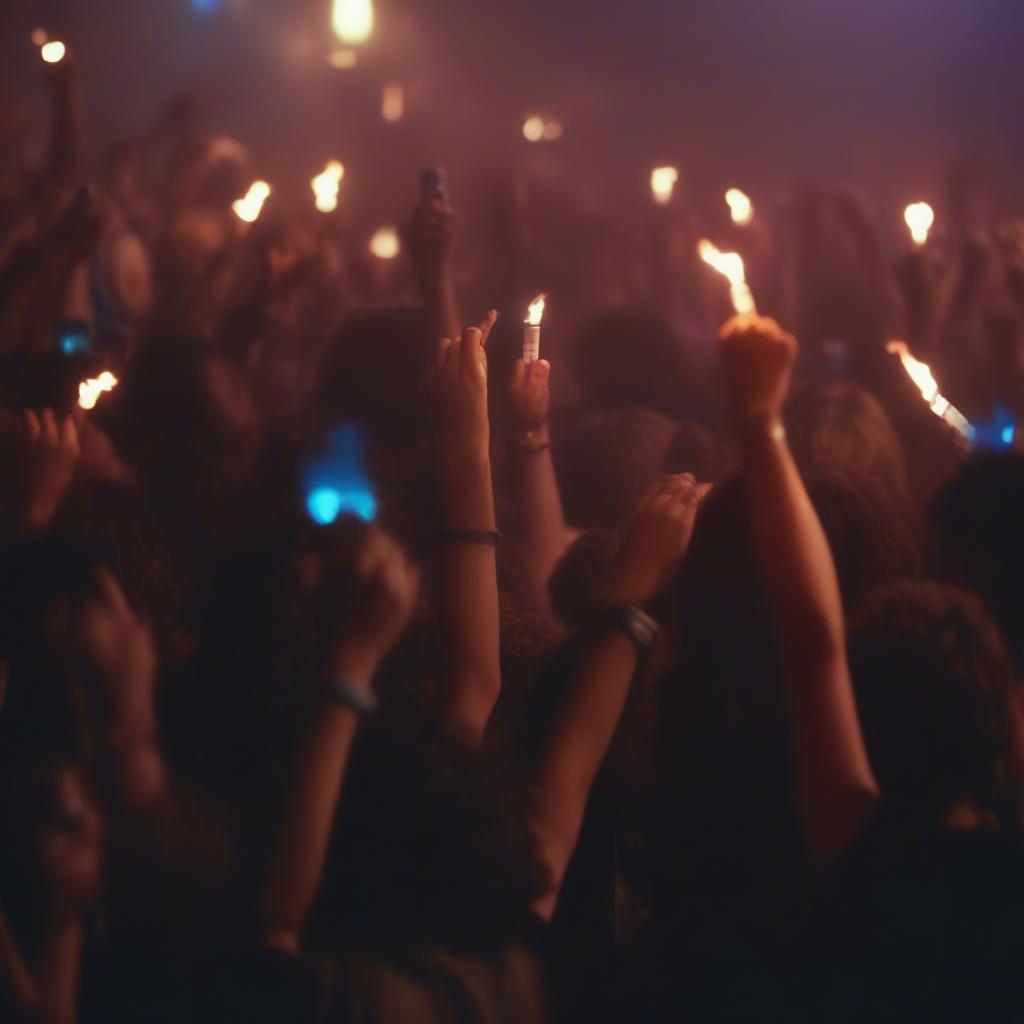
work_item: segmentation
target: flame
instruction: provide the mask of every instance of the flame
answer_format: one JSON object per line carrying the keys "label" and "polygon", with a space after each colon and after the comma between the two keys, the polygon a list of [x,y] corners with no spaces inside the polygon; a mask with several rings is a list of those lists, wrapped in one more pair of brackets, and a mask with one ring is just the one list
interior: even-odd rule
{"label": "flame", "polygon": [[375,232],[370,241],[369,248],[372,255],[382,260],[390,260],[396,258],[401,250],[401,243],[397,231],[392,227],[382,227]]}
{"label": "flame", "polygon": [[264,181],[256,181],[250,187],[246,195],[242,198],[232,203],[232,211],[245,223],[254,223],[259,217],[265,202],[271,193],[271,186]]}
{"label": "flame", "polygon": [[332,25],[335,33],[342,42],[351,45],[358,45],[367,41],[373,32],[374,24],[374,12],[372,0],[334,0],[332,11]]}
{"label": "flame", "polygon": [[397,123],[403,118],[405,110],[405,91],[401,82],[391,82],[384,86],[382,96],[382,118],[389,123]]}
{"label": "flame", "polygon": [[63,42],[54,40],[54,41],[45,42],[41,47],[40,52],[42,60],[47,63],[54,64],[61,62],[64,58],[66,54],[66,47]]}
{"label": "flame", "polygon": [[943,396],[929,366],[915,358],[910,352],[905,342],[896,340],[888,342],[887,352],[899,356],[904,369],[932,411],[968,441],[973,439],[975,430],[966,417]]}
{"label": "flame", "polygon": [[709,240],[705,239],[698,243],[698,254],[703,261],[720,273],[729,281],[733,305],[736,313],[743,315],[756,313],[756,306],[751,292],[746,282],[744,264],[741,256],[735,252],[723,253]]}
{"label": "flame", "polygon": [[98,378],[90,378],[80,383],[79,388],[79,406],[84,410],[90,410],[94,408],[101,394],[112,391],[118,384],[118,379],[109,371],[103,371]]}
{"label": "flame", "polygon": [[725,200],[730,209],[731,216],[734,223],[741,226],[749,225],[753,219],[754,211],[751,200],[744,192],[737,188],[730,188],[725,195]]}
{"label": "flame", "polygon": [[526,323],[531,326],[541,326],[546,304],[547,294],[541,294],[530,304],[527,316]]}
{"label": "flame", "polygon": [[333,212],[337,208],[340,183],[345,171],[344,167],[339,161],[330,160],[323,172],[312,179],[311,186],[315,199],[315,204],[318,211],[325,213]]}
{"label": "flame", "polygon": [[532,115],[525,120],[522,129],[523,136],[527,141],[534,142],[539,142],[544,139],[545,131],[545,121],[541,116]]}
{"label": "flame", "polygon": [[670,165],[653,169],[651,176],[651,191],[656,203],[660,205],[666,205],[671,201],[678,178],[678,170]]}
{"label": "flame", "polygon": [[935,215],[931,206],[924,202],[919,202],[908,205],[903,215],[914,242],[919,245],[924,245],[927,241],[931,229],[935,220]]}

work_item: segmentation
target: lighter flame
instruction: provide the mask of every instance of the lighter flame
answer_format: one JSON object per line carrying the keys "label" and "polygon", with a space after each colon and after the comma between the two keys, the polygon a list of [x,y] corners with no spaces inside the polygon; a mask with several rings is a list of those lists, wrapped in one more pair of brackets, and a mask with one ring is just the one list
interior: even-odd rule
{"label": "lighter flame", "polygon": [[264,203],[271,193],[271,186],[264,181],[256,181],[250,187],[246,195],[242,198],[233,202],[232,207],[233,212],[245,223],[254,223],[260,216]]}
{"label": "lighter flame", "polygon": [[670,166],[654,168],[651,174],[651,189],[655,202],[661,205],[666,205],[671,201],[679,175],[677,168]]}
{"label": "lighter flame", "polygon": [[904,214],[904,218],[913,240],[917,245],[924,245],[927,241],[931,229],[935,220],[935,215],[931,206],[923,201],[907,206]]}
{"label": "lighter flame", "polygon": [[527,118],[524,122],[522,129],[523,136],[527,141],[534,142],[539,142],[544,139],[545,131],[545,122],[542,117],[534,115]]}
{"label": "lighter flame", "polygon": [[333,0],[332,25],[335,33],[342,42],[351,45],[358,45],[367,41],[373,32],[374,24],[374,13],[372,0]]}
{"label": "lighter flame", "polygon": [[337,208],[340,183],[345,172],[344,167],[339,161],[331,160],[323,171],[312,179],[311,186],[315,199],[315,204],[318,211],[325,213],[333,212]]}
{"label": "lighter flame", "polygon": [[749,225],[753,219],[754,211],[750,198],[742,191],[736,188],[731,188],[726,192],[725,200],[730,209],[731,216],[734,223],[741,226]]}
{"label": "lighter flame", "polygon": [[54,40],[46,43],[41,47],[40,53],[43,61],[50,64],[55,64],[61,62],[64,58],[66,54],[66,47],[63,42]]}
{"label": "lighter flame", "polygon": [[112,391],[118,384],[118,380],[110,371],[103,371],[98,378],[90,378],[80,383],[79,388],[79,406],[84,410],[90,410],[95,407],[101,394]]}
{"label": "lighter flame", "polygon": [[399,82],[391,82],[384,86],[382,96],[382,118],[389,123],[397,123],[403,118],[405,110],[405,93],[403,85]]}
{"label": "lighter flame", "polygon": [[547,298],[546,294],[540,294],[529,306],[526,323],[531,326],[540,326],[544,314]]}
{"label": "lighter flame", "polygon": [[886,351],[899,357],[906,372],[931,410],[967,441],[972,441],[974,434],[974,428],[958,409],[953,406],[939,391],[938,385],[928,365],[916,359],[909,351],[906,342],[895,340],[888,343]]}
{"label": "lighter flame", "polygon": [[369,248],[372,255],[382,260],[391,260],[397,257],[401,250],[401,243],[397,231],[392,227],[382,227],[375,232],[370,241]]}
{"label": "lighter flame", "polygon": [[735,252],[723,253],[709,240],[705,239],[698,244],[698,254],[703,261],[720,273],[729,281],[732,301],[736,313],[742,315],[756,313],[756,306],[751,292],[746,282],[744,264],[741,256]]}

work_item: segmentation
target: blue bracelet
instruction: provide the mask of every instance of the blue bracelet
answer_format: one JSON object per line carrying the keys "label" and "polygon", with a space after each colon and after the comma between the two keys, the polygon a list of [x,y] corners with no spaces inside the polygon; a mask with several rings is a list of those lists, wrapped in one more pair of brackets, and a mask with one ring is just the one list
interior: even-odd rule
{"label": "blue bracelet", "polygon": [[364,689],[342,679],[330,679],[326,686],[326,695],[330,700],[340,703],[360,715],[367,715],[376,711],[379,706],[379,702],[375,695]]}

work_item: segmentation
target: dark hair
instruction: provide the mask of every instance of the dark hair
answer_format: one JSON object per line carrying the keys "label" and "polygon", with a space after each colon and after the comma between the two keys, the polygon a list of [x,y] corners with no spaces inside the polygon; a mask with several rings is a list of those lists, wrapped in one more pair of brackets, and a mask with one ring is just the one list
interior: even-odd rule
{"label": "dark hair", "polygon": [[1024,454],[1016,452],[983,453],[970,459],[955,478],[946,485],[933,500],[929,510],[930,519],[936,528],[939,570],[945,580],[977,592],[1000,629],[1019,674],[1024,670],[1024,517]]}
{"label": "dark hair", "polygon": [[929,814],[942,815],[964,799],[971,799],[980,809],[997,814],[1004,824],[1019,824],[1021,783],[1017,727],[1012,705],[1013,671],[1003,643],[977,596],[939,584],[901,583],[874,594],[850,624],[849,657],[861,722],[872,767],[887,798]]}
{"label": "dark hair", "polygon": [[661,414],[645,409],[626,409],[615,412],[587,417],[567,436],[558,440],[554,450],[567,521],[576,526],[589,528],[617,526],[628,516],[649,486],[661,475],[666,454],[676,428],[673,422]]}
{"label": "dark hair", "polygon": [[647,408],[671,417],[706,420],[707,412],[702,385],[687,347],[669,323],[651,310],[627,307],[597,313],[583,322],[568,340],[569,363],[582,392],[584,408],[590,413],[607,412],[634,407]]}

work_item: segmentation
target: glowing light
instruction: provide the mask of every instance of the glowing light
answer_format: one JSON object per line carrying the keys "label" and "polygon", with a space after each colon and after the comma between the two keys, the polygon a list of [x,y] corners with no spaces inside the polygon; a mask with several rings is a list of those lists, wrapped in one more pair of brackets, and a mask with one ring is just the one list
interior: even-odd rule
{"label": "glowing light", "polygon": [[705,239],[698,244],[698,254],[702,260],[725,277],[729,281],[732,301],[736,313],[743,315],[756,313],[756,305],[745,278],[745,270],[742,258],[738,253],[722,253],[713,243]]}
{"label": "glowing light", "polygon": [[545,126],[545,122],[543,118],[535,115],[527,118],[524,122],[522,129],[523,136],[528,141],[536,143],[544,140]]}
{"label": "glowing light", "polygon": [[358,45],[367,41],[373,32],[374,24],[374,12],[372,0],[334,0],[332,12],[332,24],[334,32],[342,42],[351,45]]}
{"label": "glowing light", "polygon": [[54,40],[47,42],[41,47],[40,54],[43,61],[50,64],[55,64],[61,62],[64,58],[66,54],[66,47],[63,42]]}
{"label": "glowing light", "polygon": [[382,227],[376,231],[370,240],[369,247],[371,253],[380,260],[391,260],[397,257],[401,250],[401,242],[397,231],[392,227]]}
{"label": "glowing light", "polygon": [[33,44],[41,48],[46,44],[49,38],[46,30],[40,27],[33,30],[30,37]]}
{"label": "glowing light", "polygon": [[313,521],[319,525],[330,525],[342,514],[351,514],[366,522],[372,522],[376,518],[377,508],[376,498],[367,490],[342,490],[332,487],[318,487],[307,496],[307,509]]}
{"label": "glowing light", "polygon": [[344,166],[336,160],[330,160],[323,172],[312,179],[311,186],[315,199],[315,204],[318,211],[325,213],[333,212],[337,208],[339,188],[344,172]]}
{"label": "glowing light", "polygon": [[545,122],[543,133],[543,139],[546,141],[558,141],[564,136],[564,126],[562,122],[556,119],[552,119]]}
{"label": "glowing light", "polygon": [[935,215],[931,206],[923,201],[909,205],[904,212],[904,218],[913,240],[918,245],[924,245],[927,241],[931,229],[934,223]]}
{"label": "glowing light", "polygon": [[753,219],[754,211],[752,203],[749,197],[739,189],[731,188],[726,192],[725,200],[730,209],[731,216],[734,223],[741,226],[749,225]]}
{"label": "glowing light", "polygon": [[405,91],[403,85],[399,82],[392,82],[383,86],[381,116],[387,123],[397,123],[403,118],[405,110]]}
{"label": "glowing light", "polygon": [[264,181],[257,181],[252,184],[244,197],[233,202],[232,209],[238,218],[246,223],[253,223],[259,218],[266,200],[271,195],[271,186]]}
{"label": "glowing light", "polygon": [[899,356],[904,369],[932,411],[957,432],[964,440],[969,442],[973,440],[975,432],[968,420],[939,392],[939,387],[928,365],[916,359],[910,352],[905,342],[896,340],[888,343],[887,352]]}
{"label": "glowing light", "polygon": [[1001,439],[1003,444],[1010,447],[1013,443],[1015,438],[1015,426],[1006,426],[1001,432]]}
{"label": "glowing light", "polygon": [[651,174],[651,189],[654,200],[660,205],[667,205],[671,200],[679,177],[677,168],[670,166],[654,168]]}
{"label": "glowing light", "polygon": [[112,391],[118,384],[118,380],[110,371],[103,371],[98,378],[90,378],[80,383],[79,388],[79,406],[86,411],[94,408],[101,394]]}
{"label": "glowing light", "polygon": [[524,322],[522,356],[524,362],[529,363],[535,362],[539,359],[540,351],[541,324],[545,308],[547,295],[541,294],[530,303],[526,319]]}
{"label": "glowing light", "polygon": [[330,53],[327,59],[329,65],[335,69],[346,70],[355,67],[358,61],[358,56],[357,51],[350,49],[336,49]]}
{"label": "glowing light", "polygon": [[192,0],[192,5],[193,9],[199,12],[206,13],[212,12],[219,9],[221,0]]}

